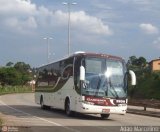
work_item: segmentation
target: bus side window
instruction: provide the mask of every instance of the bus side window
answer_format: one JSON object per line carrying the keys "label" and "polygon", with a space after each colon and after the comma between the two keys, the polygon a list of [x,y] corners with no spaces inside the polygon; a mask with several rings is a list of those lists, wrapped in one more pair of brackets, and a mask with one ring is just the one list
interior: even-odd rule
{"label": "bus side window", "polygon": [[60,62],[61,76],[62,79],[65,80],[72,76],[73,76],[73,58],[69,58],[71,59],[64,60]]}

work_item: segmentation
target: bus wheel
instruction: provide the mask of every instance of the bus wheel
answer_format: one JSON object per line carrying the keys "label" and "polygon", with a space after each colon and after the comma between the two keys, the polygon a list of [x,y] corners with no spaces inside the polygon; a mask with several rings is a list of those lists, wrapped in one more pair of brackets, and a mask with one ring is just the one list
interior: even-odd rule
{"label": "bus wheel", "polygon": [[65,103],[65,112],[67,116],[71,116],[72,115],[72,111],[70,109],[70,102],[68,98]]}
{"label": "bus wheel", "polygon": [[43,97],[41,97],[40,100],[41,109],[47,109],[47,106],[44,105]]}
{"label": "bus wheel", "polygon": [[111,114],[101,114],[101,118],[103,119],[107,119],[110,115]]}

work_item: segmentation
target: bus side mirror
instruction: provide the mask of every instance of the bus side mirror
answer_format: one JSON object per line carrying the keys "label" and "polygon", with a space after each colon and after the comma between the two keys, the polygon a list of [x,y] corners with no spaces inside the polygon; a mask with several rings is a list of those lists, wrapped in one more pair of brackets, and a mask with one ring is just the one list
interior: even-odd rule
{"label": "bus side mirror", "polygon": [[84,66],[80,66],[80,81],[85,81],[85,70]]}
{"label": "bus side mirror", "polygon": [[136,77],[135,73],[131,70],[129,70],[129,74],[131,75],[131,85],[136,85]]}

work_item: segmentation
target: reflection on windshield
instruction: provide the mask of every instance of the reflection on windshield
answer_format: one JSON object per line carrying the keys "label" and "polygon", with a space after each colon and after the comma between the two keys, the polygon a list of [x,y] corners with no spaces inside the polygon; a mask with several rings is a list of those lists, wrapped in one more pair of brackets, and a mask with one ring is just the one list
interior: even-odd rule
{"label": "reflection on windshield", "polygon": [[86,65],[86,79],[82,89],[82,94],[89,95],[104,97],[119,98],[126,97],[126,87],[124,84],[124,73],[125,73],[123,64],[119,61],[115,61],[102,59],[87,58],[85,61]]}

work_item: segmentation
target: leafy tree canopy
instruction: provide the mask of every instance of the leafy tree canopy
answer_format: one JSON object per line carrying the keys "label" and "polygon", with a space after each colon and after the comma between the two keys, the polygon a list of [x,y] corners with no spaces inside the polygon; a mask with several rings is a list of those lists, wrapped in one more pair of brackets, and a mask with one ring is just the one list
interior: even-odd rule
{"label": "leafy tree canopy", "polygon": [[14,63],[13,62],[9,62],[5,65],[9,67],[10,67],[14,65]]}
{"label": "leafy tree canopy", "polygon": [[145,67],[147,63],[146,59],[144,57],[140,57],[138,58],[135,56],[131,56],[130,58],[129,56],[128,65],[130,66],[134,66]]}
{"label": "leafy tree canopy", "polygon": [[4,86],[5,85],[13,85],[11,86],[18,85],[25,85],[28,81],[32,80],[33,76],[30,72],[31,70],[31,69],[30,65],[23,62],[17,62],[13,67],[13,63],[12,62],[8,62],[6,65],[6,67],[1,67],[0,70],[0,85]]}
{"label": "leafy tree canopy", "polygon": [[19,71],[24,73],[29,72],[30,68],[31,69],[30,65],[23,62],[17,62],[14,66],[15,69]]}

